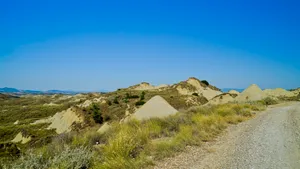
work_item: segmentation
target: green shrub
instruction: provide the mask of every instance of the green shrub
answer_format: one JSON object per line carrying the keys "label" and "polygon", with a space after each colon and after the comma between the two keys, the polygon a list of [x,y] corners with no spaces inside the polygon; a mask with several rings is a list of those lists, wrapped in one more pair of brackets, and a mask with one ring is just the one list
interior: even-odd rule
{"label": "green shrub", "polygon": [[[15,156],[15,157],[19,156],[21,152],[20,150],[15,143],[11,143],[9,142],[7,143],[0,143],[0,157],[4,157]],[[1,165],[0,167],[1,169]]]}
{"label": "green shrub", "polygon": [[145,99],[145,92],[144,90],[141,94],[140,99],[141,101]]}
{"label": "green shrub", "polygon": [[125,99],[138,99],[140,97],[137,95],[132,95],[128,93],[125,94]]}
{"label": "green shrub", "polygon": [[119,104],[118,97],[115,97],[113,101],[114,104]]}
{"label": "green shrub", "polygon": [[266,97],[268,98],[264,98],[263,100],[266,106],[267,105],[271,105],[278,104],[278,102],[274,99],[270,97]]}
{"label": "green shrub", "polygon": [[145,104],[145,101],[141,100],[135,103],[136,106],[140,106]]}
{"label": "green shrub", "polygon": [[138,99],[140,97],[137,95],[132,95],[128,98],[131,99]]}
{"label": "green shrub", "polygon": [[209,86],[209,82],[206,80],[202,80],[201,82],[208,86]]}
{"label": "green shrub", "polygon": [[194,93],[191,95],[195,96],[199,96],[199,94],[198,93]]}
{"label": "green shrub", "polygon": [[102,124],[103,122],[103,118],[101,114],[100,109],[98,106],[99,105],[93,104],[92,104],[91,108],[90,108],[93,113],[93,118],[96,123]]}
{"label": "green shrub", "polygon": [[125,95],[125,99],[129,99],[130,95],[131,94],[127,93]]}

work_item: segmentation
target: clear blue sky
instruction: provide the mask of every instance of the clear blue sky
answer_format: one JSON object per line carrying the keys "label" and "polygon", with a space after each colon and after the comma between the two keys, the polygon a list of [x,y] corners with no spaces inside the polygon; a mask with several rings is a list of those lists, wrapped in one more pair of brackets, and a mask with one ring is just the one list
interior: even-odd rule
{"label": "clear blue sky", "polygon": [[89,90],[112,90],[145,81],[155,84],[169,84],[184,80],[191,76],[201,79],[205,79],[220,88],[231,87],[243,89],[254,82],[264,88],[273,88],[278,87],[291,88],[300,87],[300,1],[280,0],[265,1],[261,0],[246,0],[236,1],[212,0],[208,1],[192,0],[181,1],[177,0],[167,1],[162,0],[112,1],[42,0],[6,0],[2,0],[0,7],[0,87],[11,87],[42,90],[54,89]]}

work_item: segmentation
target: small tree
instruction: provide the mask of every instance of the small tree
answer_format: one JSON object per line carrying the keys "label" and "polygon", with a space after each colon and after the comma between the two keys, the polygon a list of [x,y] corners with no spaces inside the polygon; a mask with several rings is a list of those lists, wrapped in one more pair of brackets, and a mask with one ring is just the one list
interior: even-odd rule
{"label": "small tree", "polygon": [[125,94],[125,99],[129,99],[130,98],[130,94],[128,93]]}
{"label": "small tree", "polygon": [[209,86],[209,82],[206,80],[202,80],[201,82],[208,86]]}
{"label": "small tree", "polygon": [[270,97],[266,97],[268,98],[264,98],[263,100],[266,106],[267,105],[271,105],[278,104],[278,102],[274,99]]}
{"label": "small tree", "polygon": [[199,94],[198,93],[194,93],[191,95],[195,96],[199,96]]}
{"label": "small tree", "polygon": [[128,98],[133,99],[138,99],[140,97],[137,95],[132,95]]}
{"label": "small tree", "polygon": [[145,104],[145,101],[139,100],[141,101],[136,102],[135,106],[136,104],[136,106],[140,106]]}
{"label": "small tree", "polygon": [[118,104],[119,104],[118,97],[115,97],[113,103]]}
{"label": "small tree", "polygon": [[100,109],[98,106],[99,105],[93,104],[91,108],[91,109],[93,113],[93,118],[96,123],[102,124],[103,122],[103,118],[101,114]]}
{"label": "small tree", "polygon": [[144,100],[145,98],[145,91],[144,91],[141,93],[140,100]]}

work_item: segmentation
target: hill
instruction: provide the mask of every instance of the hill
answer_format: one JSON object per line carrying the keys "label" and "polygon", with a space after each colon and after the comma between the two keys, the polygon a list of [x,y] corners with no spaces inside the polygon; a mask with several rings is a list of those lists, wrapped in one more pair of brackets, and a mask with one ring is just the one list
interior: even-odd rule
{"label": "hill", "polygon": [[35,90],[22,90],[14,88],[4,87],[5,88],[0,88],[0,93],[8,93],[20,95],[30,94],[35,95],[39,95],[46,94],[44,95],[50,94],[48,95],[57,94],[61,94],[72,95],[80,93],[86,93],[84,92],[77,91],[63,90],[49,90],[45,91]]}
{"label": "hill", "polygon": [[[205,141],[213,136],[213,130],[218,129],[213,125],[217,124],[222,126],[225,123],[236,123],[242,121],[252,115],[250,111],[265,109],[265,102],[258,101],[264,98],[264,92],[256,85],[252,85],[241,93],[232,90],[230,93],[224,93],[218,88],[206,81],[192,77],[184,81],[169,85],[163,85],[155,86],[145,82],[115,91],[104,93],[99,93],[61,94],[62,91],[54,90],[48,91],[51,95],[46,92],[38,93],[40,91],[30,91],[18,90],[18,93],[23,92],[31,92],[35,94],[20,95],[16,97],[10,93],[0,94],[0,157],[13,157],[25,152],[30,148],[34,148],[38,150],[45,147],[50,150],[52,146],[69,145],[76,148],[83,146],[89,147],[91,152],[104,152],[104,156],[115,151],[113,145],[119,145],[119,140],[122,146],[131,146],[136,144],[141,145],[143,140],[134,140],[134,143],[129,141],[137,136],[145,138],[138,133],[146,134],[148,139],[152,139],[150,143],[144,143],[150,147],[157,147],[152,151],[158,153],[153,156],[165,156],[164,154],[160,155],[159,151],[169,150],[164,147],[159,147],[169,144],[168,139],[172,139],[172,146],[184,146],[186,139],[196,139],[188,141],[198,141],[198,136],[194,137],[192,133],[197,133]],[[244,102],[252,101],[250,104],[236,103],[237,100]],[[138,154],[141,150],[137,146],[133,151]],[[284,90],[266,91],[271,94]],[[300,95],[297,90],[289,92]],[[203,133],[203,129],[209,129],[207,134]],[[17,91],[12,89],[6,89],[6,91]],[[190,126],[195,124],[198,120],[197,126]],[[123,143],[124,139],[130,142]],[[87,152],[86,149],[80,152]],[[170,147],[171,151],[175,147]],[[57,152],[57,156],[62,152]],[[159,145],[162,140],[163,144]],[[141,120],[136,121],[131,119]]]}
{"label": "hill", "polygon": [[12,98],[20,98],[17,96],[8,94],[0,93],[0,99],[4,100]]}
{"label": "hill", "polygon": [[0,92],[3,93],[15,93],[20,92],[20,90],[13,88],[3,87],[5,88],[0,88]]}

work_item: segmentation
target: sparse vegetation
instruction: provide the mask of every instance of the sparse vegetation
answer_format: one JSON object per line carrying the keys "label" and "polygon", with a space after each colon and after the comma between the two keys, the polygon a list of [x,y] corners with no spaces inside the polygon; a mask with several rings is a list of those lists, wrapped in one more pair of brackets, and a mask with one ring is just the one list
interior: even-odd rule
{"label": "sparse vegetation", "polygon": [[[10,98],[0,101],[0,144],[5,144],[10,141],[21,131],[29,133],[32,137],[31,145],[39,145],[48,140],[48,138],[56,134],[53,130],[46,130],[48,124],[29,125],[33,122],[39,119],[46,118],[52,116],[56,113],[67,109],[73,105],[77,103],[67,98],[62,101],[58,98],[63,97],[61,96],[54,97],[50,96],[23,96],[25,97],[14,98]],[[23,145],[20,147],[23,148],[27,146]],[[18,124],[13,124],[18,120]],[[49,103],[53,103],[53,105],[49,105]]]}
{"label": "sparse vegetation", "polygon": [[[64,168],[83,168],[87,167],[96,168],[142,168],[153,163],[149,156],[156,160],[171,156],[175,153],[184,150],[186,146],[199,146],[203,142],[210,141],[215,137],[230,124],[235,124],[243,121],[249,118],[253,115],[250,111],[262,109],[260,103],[242,104],[233,104],[228,104],[206,107],[199,107],[193,108],[186,112],[177,114],[163,119],[152,119],[140,122],[138,121],[131,121],[124,124],[120,124],[116,122],[112,124],[112,128],[107,132],[103,134],[98,134],[94,129],[87,129],[87,132],[64,134],[60,137],[56,137],[51,143],[33,151],[26,152],[22,157],[15,161],[11,162],[10,166],[14,168],[30,166],[35,166],[38,168],[50,168],[54,166],[60,166]],[[96,148],[92,148],[97,144],[101,145]]]}
{"label": "sparse vegetation", "polygon": [[[193,104],[188,105],[186,100],[192,98],[198,105],[209,102],[206,98],[196,92],[191,95],[180,95],[176,88],[169,88],[162,91],[139,91],[123,89],[105,94],[103,100],[100,95],[90,93],[76,99],[81,101],[73,102],[71,100],[61,100],[62,95],[34,97],[6,98],[0,101],[0,157],[11,157],[6,161],[0,162],[1,164],[11,168],[31,168],[53,168],[53,167],[68,168],[142,168],[153,163],[153,160],[159,160],[173,155],[178,152],[185,150],[185,146],[199,146],[204,142],[212,140],[230,124],[236,124],[252,117],[255,111],[264,110],[267,105],[277,104],[277,100],[270,98],[266,98],[260,101],[252,101],[245,104],[235,103],[211,106],[203,106],[190,108]],[[132,113],[136,107],[142,106],[151,98],[156,95],[160,95],[170,103],[173,107],[182,112],[172,116],[162,119],[156,118],[144,121],[131,121],[121,124],[118,122],[125,117],[124,109]],[[29,125],[36,120],[51,116],[74,105],[85,102],[87,100],[95,102],[88,107],[75,106],[79,113],[84,116],[85,122],[83,126],[74,124],[72,132],[58,135],[54,130],[46,130],[49,124],[45,124]],[[20,132],[24,132],[31,136],[32,140],[28,144],[12,143],[9,142]],[[111,127],[108,132],[100,134],[96,132],[99,128],[99,126],[108,120]],[[18,125],[12,124],[18,120],[20,121]],[[209,85],[202,81],[201,86]],[[99,103],[93,100],[99,99]],[[184,81],[181,85],[185,85]]]}
{"label": "sparse vegetation", "polygon": [[91,158],[93,155],[92,151],[86,147],[81,147],[71,148],[68,146],[64,145],[61,150],[56,149],[51,151],[55,151],[53,155],[47,154],[47,153],[52,150],[46,150],[41,149],[40,151],[32,151],[34,150],[29,151],[24,155],[23,155],[17,160],[10,164],[4,164],[4,168],[22,169],[27,168],[45,169],[52,168],[72,168],[76,169],[89,168],[91,163]]}

